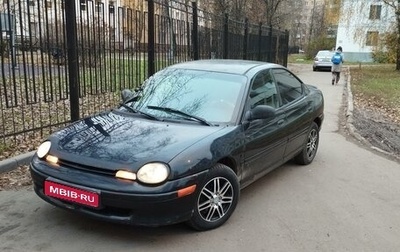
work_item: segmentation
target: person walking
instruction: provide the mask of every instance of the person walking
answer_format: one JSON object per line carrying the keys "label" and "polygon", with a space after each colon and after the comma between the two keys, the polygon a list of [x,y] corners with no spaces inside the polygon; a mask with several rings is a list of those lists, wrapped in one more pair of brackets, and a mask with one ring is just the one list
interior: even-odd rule
{"label": "person walking", "polygon": [[339,46],[334,54],[331,59],[332,65],[331,69],[332,75],[332,85],[338,84],[340,77],[341,70],[343,62],[342,49],[342,48],[343,47]]}

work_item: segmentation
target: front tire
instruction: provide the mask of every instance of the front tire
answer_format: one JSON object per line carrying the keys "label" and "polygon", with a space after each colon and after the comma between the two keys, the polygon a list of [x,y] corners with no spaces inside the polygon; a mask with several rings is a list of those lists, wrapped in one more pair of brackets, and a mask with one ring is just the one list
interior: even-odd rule
{"label": "front tire", "polygon": [[204,182],[199,185],[199,189],[196,197],[196,201],[194,207],[194,211],[192,216],[188,223],[191,227],[197,230],[202,231],[213,229],[219,227],[227,221],[234,211],[239,200],[240,188],[236,174],[228,167],[222,164],[217,164],[209,171]]}
{"label": "front tire", "polygon": [[313,160],[317,152],[319,144],[319,129],[318,125],[314,122],[313,122],[310,128],[307,138],[306,142],[301,152],[294,158],[295,162],[302,165],[306,165],[310,164]]}

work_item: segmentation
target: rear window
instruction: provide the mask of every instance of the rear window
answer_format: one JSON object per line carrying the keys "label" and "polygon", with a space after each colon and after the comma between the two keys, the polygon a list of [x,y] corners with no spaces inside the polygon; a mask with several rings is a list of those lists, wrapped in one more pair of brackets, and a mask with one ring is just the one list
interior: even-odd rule
{"label": "rear window", "polygon": [[319,51],[317,54],[317,56],[322,57],[329,57],[333,55],[333,53],[329,51]]}

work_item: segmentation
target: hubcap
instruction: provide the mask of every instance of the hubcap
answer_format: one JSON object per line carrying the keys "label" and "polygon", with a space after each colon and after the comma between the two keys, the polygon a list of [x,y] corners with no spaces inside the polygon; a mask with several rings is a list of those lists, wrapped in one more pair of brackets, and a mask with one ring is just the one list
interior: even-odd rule
{"label": "hubcap", "polygon": [[229,210],[233,202],[234,193],[232,184],[225,178],[221,177],[217,177],[209,181],[203,188],[200,193],[198,201],[198,212],[203,220],[211,222],[216,221],[222,218]]}
{"label": "hubcap", "polygon": [[307,154],[308,158],[312,158],[315,154],[317,149],[318,141],[318,132],[314,129],[310,132],[307,144]]}

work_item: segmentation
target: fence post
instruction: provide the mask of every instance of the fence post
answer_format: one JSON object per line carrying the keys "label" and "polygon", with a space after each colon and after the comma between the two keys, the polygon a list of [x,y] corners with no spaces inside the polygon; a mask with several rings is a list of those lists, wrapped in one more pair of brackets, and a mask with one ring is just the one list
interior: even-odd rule
{"label": "fence post", "polygon": [[66,29],[67,50],[68,68],[69,89],[70,101],[70,111],[71,121],[77,121],[79,118],[79,83],[78,58],[77,51],[77,40],[76,17],[76,10],[75,1],[67,0],[65,3]]}
{"label": "fence post", "polygon": [[198,33],[198,12],[197,3],[196,1],[192,1],[192,5],[193,13],[192,17],[193,19],[192,37],[192,41],[193,49],[192,47],[193,53],[193,58],[194,60],[198,60],[199,58],[199,52]]}
{"label": "fence post", "polygon": [[148,49],[147,47],[148,55],[148,77],[152,76],[155,72],[155,41],[154,36],[155,32],[154,21],[154,0],[147,0],[148,4],[148,35],[147,33],[148,41]]}
{"label": "fence post", "polygon": [[272,62],[272,47],[273,33],[273,29],[271,25],[270,27],[268,41],[268,62]]}
{"label": "fence post", "polygon": [[224,25],[223,38],[223,59],[228,59],[228,43],[229,27],[228,25],[229,17],[227,13],[225,13]]}
{"label": "fence post", "polygon": [[284,55],[283,65],[286,67],[287,67],[288,59],[288,49],[289,45],[288,47],[289,41],[289,31],[287,30],[285,30],[285,34]]}
{"label": "fence post", "polygon": [[245,26],[243,42],[243,59],[246,60],[247,60],[247,48],[248,44],[247,46],[248,40],[248,24],[249,22],[247,17],[245,20]]}
{"label": "fence post", "polygon": [[258,39],[258,51],[257,60],[260,61],[261,61],[261,56],[262,40],[262,22],[259,23]]}

